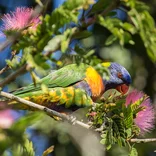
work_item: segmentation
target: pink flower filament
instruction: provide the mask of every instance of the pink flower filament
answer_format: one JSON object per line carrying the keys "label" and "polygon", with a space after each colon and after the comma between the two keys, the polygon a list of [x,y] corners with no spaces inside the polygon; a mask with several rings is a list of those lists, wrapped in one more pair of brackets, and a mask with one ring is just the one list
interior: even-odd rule
{"label": "pink flower filament", "polygon": [[4,15],[2,19],[3,23],[2,29],[1,29],[2,31],[13,30],[19,30],[24,28],[27,27],[31,26],[32,29],[35,29],[36,27],[40,22],[39,18],[37,17],[32,17],[33,13],[33,9],[29,8],[21,7],[17,7],[15,11]]}
{"label": "pink flower filament", "polygon": [[[136,114],[136,118],[134,119],[134,123],[140,128],[141,134],[143,134],[147,132],[150,132],[154,127],[154,122],[155,116],[154,109],[150,102],[150,100],[151,99],[148,98],[144,99],[142,103],[139,105],[144,108],[144,109],[140,111]],[[126,96],[126,101],[125,105],[128,106],[128,105],[133,103],[142,98],[145,94],[142,92],[140,92],[136,90],[135,90],[128,94],[127,98]]]}

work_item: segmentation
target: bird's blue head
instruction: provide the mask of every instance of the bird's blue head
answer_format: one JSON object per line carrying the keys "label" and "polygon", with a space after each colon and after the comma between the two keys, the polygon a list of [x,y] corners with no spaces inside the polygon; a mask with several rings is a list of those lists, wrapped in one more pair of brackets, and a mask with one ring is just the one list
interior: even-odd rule
{"label": "bird's blue head", "polygon": [[[108,69],[110,73],[110,78],[108,80],[104,80],[105,88],[105,90],[111,89],[115,89],[122,93],[123,94],[127,93],[127,92],[129,88],[130,83],[131,85],[131,77],[129,73],[124,67],[117,63],[113,62],[108,66]],[[104,62],[103,64],[105,64]]]}

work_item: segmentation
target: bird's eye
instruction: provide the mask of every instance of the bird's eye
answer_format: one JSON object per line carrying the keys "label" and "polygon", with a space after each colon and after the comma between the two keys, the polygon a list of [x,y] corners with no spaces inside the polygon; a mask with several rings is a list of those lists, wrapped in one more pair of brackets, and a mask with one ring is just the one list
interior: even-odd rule
{"label": "bird's eye", "polygon": [[121,80],[122,76],[122,75],[119,71],[117,74],[118,78],[120,78]]}

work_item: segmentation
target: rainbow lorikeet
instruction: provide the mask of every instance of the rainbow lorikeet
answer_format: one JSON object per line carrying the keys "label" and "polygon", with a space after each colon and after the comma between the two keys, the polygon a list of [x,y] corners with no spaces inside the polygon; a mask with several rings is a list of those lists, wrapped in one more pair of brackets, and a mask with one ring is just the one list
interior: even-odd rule
{"label": "rainbow lorikeet", "polygon": [[[116,89],[124,95],[128,90],[131,80],[130,74],[128,72],[124,67],[116,63],[103,63],[100,65],[104,68],[108,67],[109,75],[109,79],[106,79],[106,77],[99,74],[93,67],[83,63],[79,64],[81,65],[73,64],[67,65],[60,69],[52,72],[47,76],[43,78],[37,82],[35,87],[33,83],[16,91],[13,94],[20,97],[55,110],[63,112],[65,108],[73,111],[81,107],[91,106],[95,101],[101,97],[103,93],[109,89]],[[20,109],[27,109],[28,106],[19,103],[15,101],[10,101],[9,104],[13,104],[14,107]],[[42,89],[44,84],[46,89]]]}

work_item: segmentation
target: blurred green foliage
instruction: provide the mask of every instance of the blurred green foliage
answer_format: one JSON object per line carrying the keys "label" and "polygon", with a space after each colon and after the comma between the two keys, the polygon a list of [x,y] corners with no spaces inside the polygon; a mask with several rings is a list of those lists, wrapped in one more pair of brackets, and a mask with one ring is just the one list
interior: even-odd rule
{"label": "blurred green foliage", "polygon": [[[3,154],[4,156],[7,155],[7,152],[11,152],[13,156],[17,156],[17,155],[21,156],[23,155],[34,156],[34,149],[32,144],[33,143],[28,140],[26,135],[25,132],[26,128],[31,125],[35,123],[43,117],[43,114],[40,112],[35,112],[37,113],[32,113],[28,114],[21,118],[17,121],[8,129],[1,129],[0,132],[0,151],[1,155]],[[6,149],[11,149],[8,151],[6,151]],[[3,153],[4,151],[4,155]]]}

